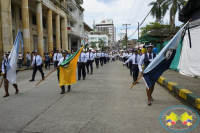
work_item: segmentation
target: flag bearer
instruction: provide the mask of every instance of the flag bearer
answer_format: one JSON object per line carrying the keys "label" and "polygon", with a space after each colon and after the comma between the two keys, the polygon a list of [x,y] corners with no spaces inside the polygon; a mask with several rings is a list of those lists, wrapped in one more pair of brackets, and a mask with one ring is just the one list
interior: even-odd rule
{"label": "flag bearer", "polygon": [[81,72],[82,70],[82,75],[84,81],[86,76],[85,65],[87,62],[86,54],[82,51],[79,57],[78,62],[78,80],[82,79],[81,78]]}
{"label": "flag bearer", "polygon": [[31,66],[33,66],[33,70],[32,79],[28,81],[34,81],[37,70],[39,70],[42,76],[42,80],[44,78],[44,74],[42,68],[43,67],[42,64],[42,57],[38,55],[38,52],[36,51],[34,51],[34,55],[33,60]]}
{"label": "flag bearer", "polygon": [[[58,66],[60,66],[60,64],[68,58],[67,55],[67,51],[65,50],[63,50],[62,54],[63,58],[62,56],[59,61]],[[61,86],[61,93],[59,94],[64,94],[65,92],[65,86]],[[71,90],[71,85],[68,85],[68,91],[66,92],[70,92]],[[59,79],[59,74],[58,77]],[[61,73],[60,72],[60,74],[61,74]]]}
{"label": "flag bearer", "polygon": [[94,56],[95,56],[95,60],[96,68],[100,67],[99,66],[100,56],[100,54],[97,49],[96,52]]}
{"label": "flag bearer", "polygon": [[[147,67],[156,56],[155,52],[154,54],[153,51],[153,45],[148,45],[147,48],[147,53],[143,54],[138,64],[139,69],[142,75],[144,75],[143,72],[142,65],[144,62],[145,70]],[[154,84],[152,87],[148,89],[147,87],[146,90],[146,91],[148,99],[148,106],[151,106],[151,101],[153,101],[152,94],[154,90]]]}
{"label": "flag bearer", "polygon": [[[9,86],[9,82],[6,75],[7,73],[6,74],[6,69],[8,65],[9,61],[9,58],[8,58],[10,54],[10,52],[8,51],[6,52],[5,53],[5,59],[2,63],[2,70],[4,81],[4,86],[5,92],[6,94],[2,97],[4,98],[9,96],[8,88]],[[18,86],[15,82],[13,85],[16,90],[15,94],[18,94],[19,90],[18,91]]]}
{"label": "flag bearer", "polygon": [[134,53],[123,65],[123,66],[129,62],[132,62],[133,78],[133,85],[135,83],[138,78],[139,69],[138,66],[138,62],[139,62],[141,57],[140,56],[138,53],[137,48],[136,50],[135,48]]}
{"label": "flag bearer", "polygon": [[87,67],[86,65],[87,69],[87,73],[89,73],[89,65],[91,68],[91,74],[93,74],[93,65],[94,59],[94,55],[91,51],[91,50],[90,48],[88,53],[86,53],[87,63]]}

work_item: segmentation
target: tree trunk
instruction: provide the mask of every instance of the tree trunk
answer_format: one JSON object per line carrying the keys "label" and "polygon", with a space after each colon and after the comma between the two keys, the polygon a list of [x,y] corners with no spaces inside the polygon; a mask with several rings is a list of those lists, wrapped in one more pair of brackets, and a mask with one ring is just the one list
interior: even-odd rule
{"label": "tree trunk", "polygon": [[170,15],[170,19],[171,23],[170,21],[171,25],[170,24],[171,28],[170,26],[171,33],[175,33],[175,19],[176,13],[173,12],[171,16]]}

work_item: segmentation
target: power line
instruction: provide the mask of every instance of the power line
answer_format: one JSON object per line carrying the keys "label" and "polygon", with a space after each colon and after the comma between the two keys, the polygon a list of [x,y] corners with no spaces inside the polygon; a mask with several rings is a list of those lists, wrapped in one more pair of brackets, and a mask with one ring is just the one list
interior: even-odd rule
{"label": "power line", "polygon": [[136,0],[135,0],[133,4],[132,10],[130,14],[127,22],[128,22],[133,11],[135,4]]}
{"label": "power line", "polygon": [[127,26],[132,24],[123,24],[121,25],[126,26],[126,51],[127,49],[127,43],[128,39],[127,34]]}
{"label": "power line", "polygon": [[126,1],[124,12],[122,22],[123,25],[123,21],[125,13],[126,8],[127,0]]}

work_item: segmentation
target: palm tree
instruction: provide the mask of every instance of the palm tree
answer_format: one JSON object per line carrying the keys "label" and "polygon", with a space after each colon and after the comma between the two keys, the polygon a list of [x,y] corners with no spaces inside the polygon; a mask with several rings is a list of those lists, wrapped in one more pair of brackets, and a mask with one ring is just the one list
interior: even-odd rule
{"label": "palm tree", "polygon": [[106,43],[103,39],[99,39],[98,44],[99,42],[99,46],[97,47],[101,48],[102,52],[104,50],[104,46]]}
{"label": "palm tree", "polygon": [[186,1],[187,0],[157,0],[157,2],[152,2],[149,4],[150,6],[154,5],[156,6],[153,6],[151,13],[154,16],[152,17],[156,17],[157,22],[158,20],[162,20],[166,14],[166,13],[169,9],[170,13],[170,29],[173,34],[175,30],[175,17],[178,10],[179,10],[185,5]]}
{"label": "palm tree", "polygon": [[91,41],[90,43],[90,47],[94,49],[97,48],[96,43],[98,42],[95,42]]}

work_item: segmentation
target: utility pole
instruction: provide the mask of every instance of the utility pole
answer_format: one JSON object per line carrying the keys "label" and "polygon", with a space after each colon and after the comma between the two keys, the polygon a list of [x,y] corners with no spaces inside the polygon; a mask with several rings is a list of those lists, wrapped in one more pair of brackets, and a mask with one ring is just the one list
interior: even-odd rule
{"label": "utility pole", "polygon": [[[139,39],[139,21],[138,23],[138,41]],[[138,43],[138,49],[139,47],[139,41]]]}
{"label": "utility pole", "polygon": [[127,50],[127,44],[128,40],[127,33],[127,26],[132,24],[123,24],[121,25],[126,26],[126,52]]}

